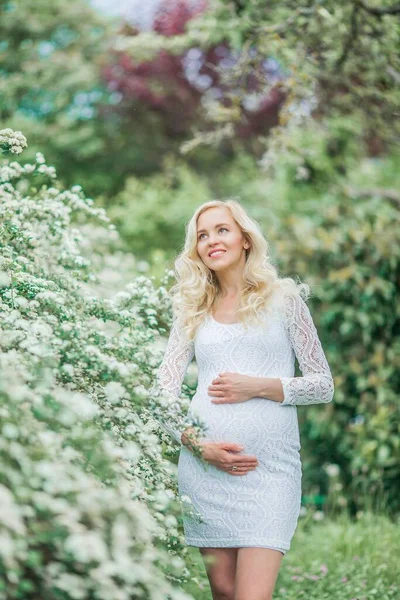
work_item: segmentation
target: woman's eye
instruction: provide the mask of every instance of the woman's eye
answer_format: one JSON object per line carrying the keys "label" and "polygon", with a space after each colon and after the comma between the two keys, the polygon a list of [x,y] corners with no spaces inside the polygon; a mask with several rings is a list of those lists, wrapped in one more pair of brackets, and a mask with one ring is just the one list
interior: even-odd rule
{"label": "woman's eye", "polygon": [[[225,227],[220,227],[219,230],[219,232],[223,230],[227,231],[229,230]],[[199,240],[203,238],[201,237],[206,234],[205,233],[201,233],[198,238]]]}

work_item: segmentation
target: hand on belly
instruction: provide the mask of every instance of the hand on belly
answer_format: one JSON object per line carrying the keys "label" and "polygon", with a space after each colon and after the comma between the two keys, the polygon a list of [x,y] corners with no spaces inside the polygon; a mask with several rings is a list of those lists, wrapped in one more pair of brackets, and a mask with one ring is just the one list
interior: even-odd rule
{"label": "hand on belly", "polygon": [[213,404],[236,403],[246,402],[257,395],[256,382],[257,378],[250,376],[238,373],[223,372],[218,375],[218,377],[214,378],[208,388],[209,395]]}

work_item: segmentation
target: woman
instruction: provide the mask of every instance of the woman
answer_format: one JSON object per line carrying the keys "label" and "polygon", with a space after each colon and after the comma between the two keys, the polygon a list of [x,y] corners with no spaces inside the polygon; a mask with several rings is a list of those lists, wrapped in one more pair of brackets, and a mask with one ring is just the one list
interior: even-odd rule
{"label": "woman", "polygon": [[[292,278],[280,278],[268,255],[268,245],[258,225],[238,202],[214,200],[201,205],[188,223],[184,249],[175,262],[177,284],[172,288],[174,317],[166,350],[156,378],[156,388],[167,390],[177,397],[188,365],[195,354],[198,367],[198,385],[187,415],[201,419],[206,426],[206,436],[194,441],[191,437],[192,427],[180,430],[165,426],[181,445],[178,466],[179,494],[189,496],[201,519],[194,519],[183,515],[186,544],[198,547],[204,559],[214,600],[266,600],[271,598],[282,558],[289,548],[297,524],[301,500],[301,477],[300,444],[296,405],[327,403],[333,399],[334,386],[332,376],[308,307],[300,294],[309,292],[307,284],[297,284]],[[303,376],[294,378],[295,355]]]}

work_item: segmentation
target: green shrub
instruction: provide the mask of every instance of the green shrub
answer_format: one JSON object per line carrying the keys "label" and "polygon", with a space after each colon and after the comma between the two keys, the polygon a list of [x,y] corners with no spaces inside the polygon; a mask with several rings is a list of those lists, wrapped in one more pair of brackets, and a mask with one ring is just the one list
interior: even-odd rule
{"label": "green shrub", "polygon": [[[92,244],[102,233],[103,245],[118,246],[117,233],[102,209],[93,208],[93,200],[86,198],[79,186],[64,191],[58,184],[54,168],[48,166],[39,152],[33,164],[4,160],[0,166],[0,434],[0,600],[73,599],[82,600],[154,598],[184,600],[189,597],[173,585],[188,576],[183,561],[185,550],[179,525],[180,509],[172,463],[164,458],[162,442],[166,440],[151,409],[147,390],[159,358],[153,340],[168,327],[169,302],[163,287],[156,291],[151,281],[138,275],[120,291],[112,289],[102,280],[115,265],[115,256],[104,256],[101,262]],[[24,140],[8,130],[0,133],[3,150],[21,151]]]}

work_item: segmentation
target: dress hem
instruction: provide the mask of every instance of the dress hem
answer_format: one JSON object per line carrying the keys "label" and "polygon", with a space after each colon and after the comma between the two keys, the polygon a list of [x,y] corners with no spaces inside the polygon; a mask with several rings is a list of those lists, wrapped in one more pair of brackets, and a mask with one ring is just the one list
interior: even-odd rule
{"label": "dress hem", "polygon": [[231,539],[233,540],[219,538],[206,540],[202,539],[190,538],[186,538],[185,541],[188,546],[203,547],[224,547],[228,548],[245,547],[256,547],[267,548],[277,550],[285,554],[289,549],[289,547],[284,547],[278,543],[276,544],[266,541],[244,542],[237,539]]}

